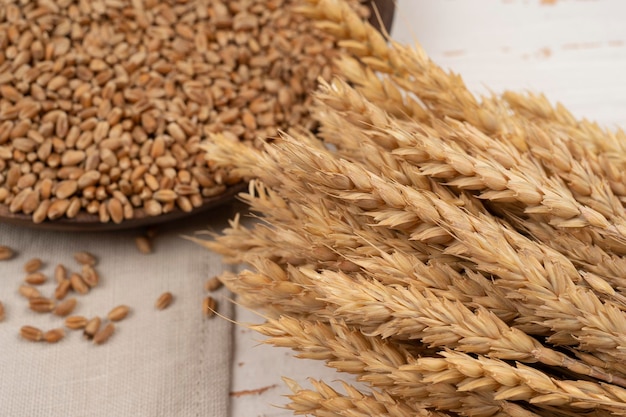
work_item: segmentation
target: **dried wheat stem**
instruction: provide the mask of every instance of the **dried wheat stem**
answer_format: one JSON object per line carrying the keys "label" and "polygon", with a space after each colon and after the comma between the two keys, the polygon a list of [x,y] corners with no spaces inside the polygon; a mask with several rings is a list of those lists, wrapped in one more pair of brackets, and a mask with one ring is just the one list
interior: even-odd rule
{"label": "dried wheat stem", "polygon": [[[451,117],[455,119],[469,122],[484,132],[498,139],[510,142],[523,151],[528,150],[549,166],[556,167],[548,157],[541,158],[542,154],[556,155],[549,152],[552,141],[534,141],[528,145],[527,138],[533,138],[534,124],[523,118],[510,114],[508,107],[495,97],[484,99],[480,102],[470,93],[459,76],[447,73],[431,61],[419,47],[406,47],[396,43],[385,44],[373,28],[355,18],[350,10],[329,0],[318,2],[318,8],[311,12],[326,28],[334,28],[337,35],[345,37],[346,49],[359,58],[361,62],[342,55],[337,64],[344,79],[355,84],[360,91],[376,104],[398,116],[404,113],[404,118],[414,116],[414,120],[425,121],[427,117],[419,106],[414,105],[410,95],[415,94],[437,118]],[[624,137],[623,132],[611,133],[602,131],[597,125],[585,121],[577,122],[561,105],[557,112],[561,120],[561,126],[566,126],[565,138],[558,134],[556,139],[564,155],[570,157],[570,166],[564,172],[554,171],[569,179],[578,180],[585,177],[607,178],[609,187],[620,200],[626,200],[623,148],[619,139]],[[588,137],[603,149],[611,149],[599,156],[587,149],[581,150],[580,142],[569,137],[589,142]],[[391,80],[378,81],[373,70],[389,73]],[[591,166],[581,167],[577,161],[589,161]],[[516,100],[509,94],[507,98],[510,104]],[[608,204],[614,204],[615,197],[611,197]],[[539,105],[540,112],[544,111],[546,106]],[[328,13],[333,6],[337,12]],[[549,128],[551,134],[559,129]],[[587,184],[576,180],[578,186]],[[604,197],[599,189],[597,196]],[[593,183],[603,183],[595,179]]]}
{"label": "dried wheat stem", "polygon": [[[292,220],[276,219],[272,228],[257,224],[250,230],[242,227],[236,218],[222,236],[214,236],[214,240],[194,240],[205,247],[228,256],[234,251],[236,261],[254,266],[257,272],[243,271],[235,277],[225,277],[225,284],[234,292],[243,295],[254,294],[252,307],[270,306],[283,308],[283,312],[298,314],[324,306],[315,303],[315,295],[305,290],[299,291],[294,283],[309,289],[310,284],[291,266],[306,262],[318,268],[345,270],[345,265],[338,261],[338,255],[361,269],[363,273],[386,284],[419,285],[421,289],[430,289],[443,296],[461,301],[469,306],[482,305],[488,306],[502,319],[508,322],[524,311],[523,306],[516,306],[506,298],[505,294],[482,275],[469,270],[466,275],[459,272],[465,266],[455,258],[447,259],[438,252],[433,252],[431,257],[420,254],[402,240],[390,236],[387,229],[362,230],[358,221],[342,222],[350,216],[344,212],[334,215],[322,212],[319,216],[300,218],[298,225],[309,224],[308,231],[316,229],[317,240],[312,240],[311,232],[305,237],[283,227]],[[339,230],[344,234],[342,240],[335,238]],[[327,247],[314,245],[316,241],[321,243],[326,242]],[[268,259],[277,259],[277,264]],[[281,239],[274,239],[279,234]]]}
{"label": "dried wheat stem", "polygon": [[[358,92],[371,102],[393,117],[404,120],[411,120],[422,123],[427,124],[436,116],[410,94],[408,94],[400,88],[390,75],[377,72],[350,54],[349,46],[346,53],[340,54],[335,58],[336,73],[341,75],[341,78],[351,83]],[[354,41],[339,42],[350,46]]]}
{"label": "dried wheat stem", "polygon": [[[278,314],[309,315],[316,311],[325,309],[326,303],[320,299],[308,277],[291,266],[286,272],[276,265],[270,266],[271,262],[265,261],[265,268],[259,267],[257,272],[246,270],[240,272],[236,275],[221,276],[225,286],[240,296],[239,302],[249,308],[262,309],[269,316],[269,311],[273,312],[272,316]],[[271,269],[272,274],[266,269]]]}
{"label": "dried wheat stem", "polygon": [[407,47],[387,39],[370,25],[363,21],[340,0],[309,0],[312,6],[300,8],[300,12],[319,20],[318,27],[331,33],[340,40],[340,44],[371,70],[388,74],[396,86],[417,96],[429,111],[437,118],[450,117],[458,120],[467,121],[490,133],[495,132],[513,142],[518,149],[523,150],[527,149],[524,139],[514,131],[514,128],[498,122],[497,118],[480,104],[476,98],[471,94],[459,76],[446,72],[431,61],[418,44]]}
{"label": "dried wheat stem", "polygon": [[[431,64],[439,72],[424,73],[423,68],[431,62],[425,53],[417,46],[413,48],[403,48],[395,43],[389,44],[386,37],[360,18],[343,2],[336,0],[308,0],[311,6],[302,6],[295,10],[318,20],[317,26],[334,34],[344,48],[350,53],[360,58],[371,70],[391,74],[400,74],[420,78],[419,82],[425,83],[430,82],[434,86],[441,87],[440,83],[448,82],[446,73],[435,65]],[[447,83],[445,87],[452,87],[447,96],[440,99],[449,101],[451,107],[457,107],[452,102],[454,98],[463,98],[462,96],[456,97],[457,92],[453,83]],[[412,66],[408,67],[402,65],[402,54],[407,52],[416,56]],[[461,80],[459,92],[467,91]],[[416,72],[415,68],[418,65],[420,66]],[[430,91],[436,91],[432,87]]]}
{"label": "dried wheat stem", "polygon": [[[409,148],[408,152],[419,155],[423,153],[419,144],[414,142],[406,144],[397,142],[391,135],[382,134],[371,126],[376,122],[381,129],[389,124],[387,118],[378,108],[368,103],[358,94],[343,82],[336,80],[331,84],[323,83],[320,91],[316,93],[319,101],[331,104],[319,107],[324,111],[317,115],[322,124],[320,134],[327,140],[337,145],[339,155],[349,155],[348,160],[356,159],[363,163],[372,171],[388,178],[393,178],[404,185],[408,185],[404,178],[416,178],[415,174],[411,175],[406,163],[398,163],[397,159],[401,159],[402,155],[395,155],[395,159],[390,160],[389,153],[379,148],[394,150],[404,146]],[[577,249],[588,247],[588,235],[592,237],[591,244],[599,250],[610,249],[622,254],[625,248],[613,239],[608,240],[581,228],[571,228],[566,231],[571,235],[551,229],[572,244],[563,244],[561,240],[552,238],[538,239],[543,243],[550,246],[574,260],[578,259],[578,255],[585,254]],[[526,173],[535,173],[535,166],[526,162],[518,155],[513,157],[510,151],[502,152],[502,146],[483,141],[476,143],[475,139],[473,145],[488,150],[488,161],[495,159]],[[603,270],[614,269],[615,263],[623,259],[612,255],[600,258],[594,256],[593,272],[596,272],[614,287],[619,278],[613,278]],[[383,226],[398,227],[398,215],[390,215],[390,222],[385,221],[384,211],[373,218]],[[453,167],[458,167],[458,159],[446,151],[438,152],[437,146],[433,145],[437,151],[436,155],[447,155]],[[515,220],[533,225],[544,216],[533,214],[529,218],[536,220],[531,222],[526,219],[510,217]],[[502,198],[496,200],[501,211],[505,213],[509,212],[510,203],[501,203]],[[428,227],[428,233],[437,232],[434,236],[441,236],[445,239],[446,233],[435,227]],[[504,192],[487,191],[493,197],[501,196]],[[538,183],[543,179],[531,174],[531,181]],[[583,258],[577,264],[585,263],[590,264],[590,258]],[[618,202],[612,208],[618,211],[622,208]],[[352,105],[358,112],[347,112]],[[595,198],[591,198],[592,206],[597,205]],[[476,211],[484,211],[484,207],[478,206]],[[416,188],[423,189],[423,180]],[[586,246],[581,245],[576,239],[581,239]],[[433,169],[432,164],[427,164],[427,169]],[[574,221],[570,220],[567,224],[574,225]],[[600,243],[601,247],[595,246],[594,242]],[[465,182],[471,186],[476,186],[471,182]],[[402,175],[396,174],[402,168]],[[448,171],[443,171],[444,175],[449,175]],[[378,142],[380,147],[375,146],[374,142]],[[458,181],[467,181],[466,177]],[[408,212],[402,216],[409,217]],[[583,179],[578,183],[586,183]]]}

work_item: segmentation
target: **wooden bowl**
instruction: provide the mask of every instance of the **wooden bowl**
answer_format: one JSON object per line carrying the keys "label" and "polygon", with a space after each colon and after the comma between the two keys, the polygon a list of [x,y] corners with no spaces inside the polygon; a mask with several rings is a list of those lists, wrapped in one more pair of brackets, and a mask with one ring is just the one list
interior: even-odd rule
{"label": "wooden bowl", "polygon": [[[204,199],[202,206],[196,208],[190,212],[184,212],[177,208],[168,213],[157,216],[149,216],[140,209],[135,210],[133,219],[125,220],[118,224],[111,222],[104,223],[100,222],[98,216],[81,211],[75,218],[60,218],[52,221],[48,220],[41,223],[33,223],[31,216],[20,213],[11,213],[6,205],[0,203],[0,222],[41,229],[69,231],[83,231],[87,232],[120,230],[144,227],[176,220],[202,212],[230,202],[241,192],[246,189],[247,184],[241,183],[229,187],[220,195]],[[387,32],[390,32],[395,10],[395,0],[366,0],[367,5],[373,12],[370,18],[370,23],[379,30],[383,29]]]}

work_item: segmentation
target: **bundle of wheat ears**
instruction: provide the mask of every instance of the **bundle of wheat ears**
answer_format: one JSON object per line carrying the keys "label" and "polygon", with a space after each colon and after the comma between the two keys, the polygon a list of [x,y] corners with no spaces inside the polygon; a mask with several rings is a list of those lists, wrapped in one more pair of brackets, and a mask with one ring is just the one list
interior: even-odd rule
{"label": "bundle of wheat ears", "polygon": [[306,0],[298,10],[340,40],[343,50],[337,62],[337,78],[318,87],[313,111],[320,128],[314,133],[295,128],[257,150],[217,136],[205,147],[212,160],[251,180],[249,192],[241,195],[259,219],[245,228],[236,217],[224,232],[197,241],[232,262],[251,266],[237,274],[225,274],[220,278],[238,297],[239,302],[262,313],[266,321],[252,328],[266,336],[267,343],[297,350],[299,357],[317,359],[342,372],[353,374],[365,385],[345,383],[342,391],[315,380],[308,390],[289,380],[291,408],[295,413],[319,416],[591,416],[626,415],[626,210],[626,136],[621,132],[609,132],[590,122],[578,120],[561,106],[552,106],[543,96],[511,93],[481,98],[471,94],[459,76],[441,70],[418,47],[396,44],[364,22],[340,0]]}

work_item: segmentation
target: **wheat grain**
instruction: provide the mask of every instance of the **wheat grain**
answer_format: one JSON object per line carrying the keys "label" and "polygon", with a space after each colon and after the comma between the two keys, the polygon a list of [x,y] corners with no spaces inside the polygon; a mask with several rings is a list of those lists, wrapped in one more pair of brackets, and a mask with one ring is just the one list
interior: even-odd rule
{"label": "wheat grain", "polygon": [[88,252],[84,251],[80,251],[73,254],[74,258],[79,264],[84,265],[95,266],[97,262],[97,261],[96,257],[92,254]]}
{"label": "wheat grain", "polygon": [[58,316],[63,317],[68,315],[72,313],[72,312],[76,306],[77,302],[76,298],[70,298],[68,299],[63,301],[56,305],[56,306],[53,311],[54,314]]}
{"label": "wheat grain", "polygon": [[54,296],[57,300],[61,300],[65,298],[69,291],[71,287],[71,281],[68,279],[63,279],[63,280],[59,282],[54,292]]}
{"label": "wheat grain", "polygon": [[37,258],[32,258],[24,264],[24,271],[29,274],[37,272],[42,266],[42,262],[41,259]]}
{"label": "wheat grain", "polygon": [[35,272],[28,274],[24,279],[25,282],[32,285],[40,285],[44,284],[47,280],[47,278],[43,273],[39,272]]}
{"label": "wheat grain", "polygon": [[93,336],[93,343],[96,344],[101,344],[106,343],[111,336],[112,336],[115,330],[115,325],[112,323],[107,323],[102,329],[96,332]]}
{"label": "wheat grain", "polygon": [[58,263],[55,267],[54,274],[54,278],[58,285],[62,282],[67,279],[67,271],[64,265]]}
{"label": "wheat grain", "polygon": [[44,297],[39,296],[35,297],[29,297],[29,308],[34,311],[40,313],[45,313],[53,311],[56,305],[55,301],[51,299]]}
{"label": "wheat grain", "polygon": [[72,273],[69,278],[70,286],[73,290],[79,294],[83,295],[88,293],[89,291],[89,286],[88,286],[80,275],[76,273]]}
{"label": "wheat grain", "polygon": [[209,292],[213,292],[217,290],[223,285],[219,278],[220,277],[212,277],[206,281],[204,287],[205,291]]}
{"label": "wheat grain", "polygon": [[120,305],[115,307],[107,314],[107,318],[112,321],[119,321],[125,318],[129,314],[130,310],[129,306],[124,305]]}
{"label": "wheat grain", "polygon": [[56,343],[62,339],[65,335],[65,334],[64,330],[60,328],[55,328],[57,329],[53,329],[46,331],[43,335],[43,340],[44,340],[48,343]]}
{"label": "wheat grain", "polygon": [[18,289],[19,293],[26,298],[30,299],[31,298],[40,297],[40,291],[35,288],[31,286],[27,285],[21,285]]}
{"label": "wheat grain", "polygon": [[20,332],[21,337],[25,339],[30,341],[37,342],[41,341],[43,338],[43,332],[39,329],[35,327],[26,325],[21,327]]}
{"label": "wheat grain", "polygon": [[159,296],[155,303],[155,308],[159,310],[161,310],[165,309],[169,307],[173,301],[173,295],[169,292],[165,292]]}
{"label": "wheat grain", "polygon": [[84,328],[87,325],[88,321],[85,317],[81,316],[70,316],[65,319],[65,326],[71,329],[76,330]]}
{"label": "wheat grain", "polygon": [[148,237],[144,236],[138,236],[136,237],[135,238],[135,244],[140,253],[144,254],[148,254],[152,253],[152,243],[150,239]]}
{"label": "wheat grain", "polygon": [[8,260],[12,258],[15,254],[15,252],[10,247],[2,245],[1,247],[0,245],[0,260]]}
{"label": "wheat grain", "polygon": [[210,297],[205,297],[203,301],[202,308],[203,315],[208,318],[212,317],[215,315],[217,304],[215,299],[209,296]]}
{"label": "wheat grain", "polygon": [[[102,320],[97,315],[87,321],[84,325],[82,318],[76,320],[76,323],[71,323],[77,327],[75,328],[80,328],[79,325],[83,325],[84,331],[83,332],[84,336],[90,339],[92,338],[99,332]],[[66,320],[66,326],[68,323]]]}

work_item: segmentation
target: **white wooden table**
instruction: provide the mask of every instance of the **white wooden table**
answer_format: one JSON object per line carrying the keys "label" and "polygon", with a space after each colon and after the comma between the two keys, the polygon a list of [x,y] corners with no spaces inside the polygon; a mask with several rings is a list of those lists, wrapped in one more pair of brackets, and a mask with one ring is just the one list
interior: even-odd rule
{"label": "white wooden table", "polygon": [[[619,0],[399,0],[392,34],[393,38],[404,43],[419,42],[436,63],[462,75],[469,87],[477,93],[498,92],[508,90],[544,92],[551,101],[560,101],[577,116],[597,121],[607,127],[626,126],[626,2]],[[231,390],[240,394],[231,398],[232,417],[280,417],[293,415],[288,411],[277,407],[287,403],[288,390],[281,381],[281,376],[287,376],[307,386],[306,377],[315,377],[331,382],[340,376],[320,362],[294,359],[288,350],[259,345],[260,336],[243,328],[235,329],[235,357],[233,365],[234,376]],[[259,321],[253,314],[238,307],[237,320],[244,322]]]}

